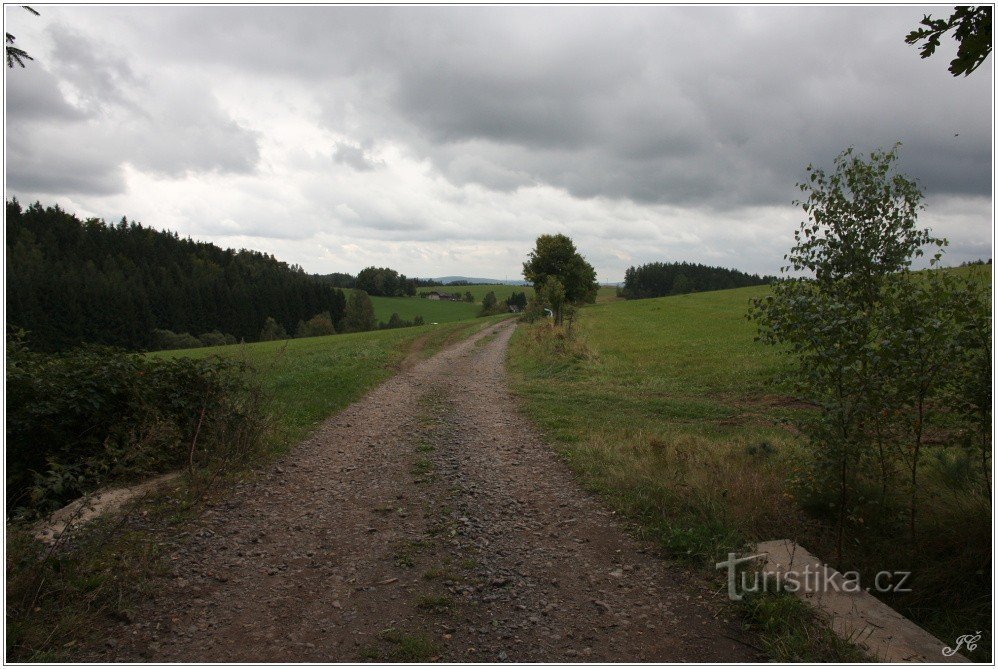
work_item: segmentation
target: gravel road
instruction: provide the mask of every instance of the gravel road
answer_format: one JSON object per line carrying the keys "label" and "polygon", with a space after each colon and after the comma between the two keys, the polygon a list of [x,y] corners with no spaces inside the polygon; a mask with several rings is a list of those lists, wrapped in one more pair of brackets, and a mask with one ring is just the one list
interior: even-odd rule
{"label": "gravel road", "polygon": [[353,662],[357,661],[542,662],[732,662],[761,660],[728,612],[724,595],[698,574],[667,563],[627,533],[626,526],[580,486],[568,468],[523,419],[507,386],[503,360],[515,325],[505,321],[397,375],[319,427],[313,435],[263,474],[208,510],[188,543],[171,556],[172,573],[162,578],[157,597],[106,641],[106,660],[149,662]]}

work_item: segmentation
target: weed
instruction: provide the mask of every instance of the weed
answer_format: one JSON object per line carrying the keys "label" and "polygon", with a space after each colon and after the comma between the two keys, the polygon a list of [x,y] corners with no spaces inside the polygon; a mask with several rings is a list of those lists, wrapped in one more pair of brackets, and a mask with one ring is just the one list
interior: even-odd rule
{"label": "weed", "polygon": [[396,662],[425,662],[439,655],[439,647],[432,639],[422,634],[412,634],[396,629],[383,630],[379,635],[381,639],[394,645],[389,654],[389,660]]}

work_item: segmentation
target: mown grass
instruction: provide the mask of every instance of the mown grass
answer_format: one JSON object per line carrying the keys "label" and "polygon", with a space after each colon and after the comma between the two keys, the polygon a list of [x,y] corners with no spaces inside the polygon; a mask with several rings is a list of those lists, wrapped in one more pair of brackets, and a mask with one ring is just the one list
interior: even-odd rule
{"label": "mown grass", "polygon": [[[781,538],[794,539],[828,562],[834,557],[832,523],[816,515],[798,499],[802,463],[808,460],[808,444],[793,426],[796,419],[813,408],[792,398],[773,381],[787,362],[778,350],[754,342],[755,326],[744,318],[751,297],[766,293],[766,286],[654,299],[605,303],[583,309],[576,320],[574,338],[544,323],[518,329],[511,344],[509,363],[516,391],[523,397],[525,410],[590,488],[602,494],[614,508],[637,521],[639,528],[672,556],[706,567],[729,551],[740,551],[752,542]],[[842,569],[856,569],[870,578],[879,570],[914,570],[914,594],[888,598],[887,602],[950,644],[959,635],[990,628],[990,526],[990,503],[979,490],[956,487],[947,472],[958,467],[944,454],[928,456],[923,481],[925,499],[931,500],[922,513],[922,543],[911,550],[899,550],[897,508],[884,509],[884,521],[853,529]],[[773,649],[784,644],[811,658],[791,640],[803,636],[787,627],[787,639],[772,639]],[[990,658],[990,640],[985,635],[974,659]],[[827,659],[846,660],[835,645],[824,645]]]}
{"label": "mown grass", "polygon": [[282,448],[297,442],[321,420],[356,400],[365,392],[394,374],[408,357],[426,358],[451,343],[462,339],[499,320],[496,316],[468,321],[416,327],[228,346],[156,352],[149,355],[200,357],[218,355],[243,361],[255,369],[265,394],[269,397],[275,424],[275,440]]}
{"label": "mown grass", "polygon": [[423,317],[425,323],[448,323],[476,318],[481,307],[480,300],[476,303],[458,302],[442,300],[433,300],[416,297],[381,297],[373,296],[371,299],[374,307],[376,318],[381,322],[387,323],[393,313],[398,313],[403,320],[413,320],[417,315]]}
{"label": "mown grass", "polygon": [[[30,527],[7,524],[6,563],[7,597],[7,660],[60,662],[91,658],[102,640],[101,634],[112,633],[117,622],[129,621],[139,602],[150,594],[154,576],[169,573],[168,548],[187,534],[206,503],[225,495],[230,485],[252,475],[250,471],[289,449],[324,418],[338,411],[407,364],[426,357],[500,319],[484,318],[462,323],[244,345],[159,352],[148,355],[201,357],[215,354],[242,360],[255,367],[258,380],[269,400],[268,409],[273,429],[261,447],[240,460],[230,459],[209,469],[197,468],[120,516],[107,517],[74,532],[71,538],[50,549],[35,541]],[[428,658],[430,647],[417,640],[399,638],[393,657],[406,661]]]}

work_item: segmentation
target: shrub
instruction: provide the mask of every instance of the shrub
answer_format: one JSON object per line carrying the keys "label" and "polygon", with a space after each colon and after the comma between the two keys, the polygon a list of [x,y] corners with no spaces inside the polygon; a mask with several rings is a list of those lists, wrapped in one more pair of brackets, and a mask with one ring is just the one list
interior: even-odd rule
{"label": "shrub", "polygon": [[260,334],[260,340],[263,341],[281,340],[287,338],[287,334],[283,326],[271,317],[267,317]]}
{"label": "shrub", "polygon": [[217,449],[250,446],[262,432],[259,394],[249,381],[243,365],[216,357],[163,359],[142,357],[114,348],[86,345],[59,355],[29,352],[19,336],[7,340],[7,500],[10,508],[47,512],[113,481],[164,472],[194,462]]}
{"label": "shrub", "polygon": [[309,320],[305,325],[305,330],[306,336],[311,337],[323,336],[337,334],[329,312],[327,311],[316,315]]}

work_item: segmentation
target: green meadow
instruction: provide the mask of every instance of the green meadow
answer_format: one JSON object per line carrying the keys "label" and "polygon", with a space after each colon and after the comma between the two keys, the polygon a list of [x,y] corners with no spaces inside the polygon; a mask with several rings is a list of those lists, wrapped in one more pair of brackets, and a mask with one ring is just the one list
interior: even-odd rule
{"label": "green meadow", "polygon": [[282,449],[300,440],[320,421],[350,404],[370,389],[395,373],[406,363],[425,358],[449,344],[460,340],[497,321],[496,316],[461,322],[318,337],[204,348],[156,352],[149,355],[201,357],[219,355],[244,362],[252,367],[271,406],[277,447]]}
{"label": "green meadow", "polygon": [[[508,355],[514,388],[523,398],[526,412],[587,485],[673,557],[711,569],[714,561],[755,541],[791,538],[830,563],[835,558],[833,520],[806,496],[809,447],[794,422],[813,409],[780,386],[777,378],[786,361],[777,349],[755,342],[755,325],[746,319],[750,298],[765,294],[767,287],[754,287],[653,299],[602,303],[581,309],[570,334],[545,322],[519,327]],[[944,640],[990,626],[990,526],[989,494],[959,478],[961,449],[936,447],[926,455],[921,494],[933,503],[923,505],[921,542],[913,552],[899,551],[897,538],[904,515],[900,500],[889,499],[882,512],[854,523],[840,569],[858,569],[861,574],[912,569],[912,594],[886,596],[885,601]],[[850,659],[847,652],[809,654],[806,631],[794,643],[773,637],[772,658]],[[980,645],[974,659],[990,658],[990,643]],[[790,608],[787,622],[798,614]]]}
{"label": "green meadow", "polygon": [[533,295],[533,286],[521,286],[497,284],[475,284],[473,285],[459,286],[441,285],[429,287],[421,287],[417,289],[417,295],[421,292],[437,291],[463,295],[467,292],[471,292],[474,298],[476,303],[480,304],[488,292],[494,292],[496,296],[500,301],[507,298],[514,292],[525,292],[529,298]]}
{"label": "green meadow", "polygon": [[425,299],[416,297],[386,297],[372,296],[371,299],[374,307],[376,318],[381,322],[387,323],[393,313],[398,313],[403,320],[413,320],[417,315],[423,317],[425,323],[447,323],[471,319],[475,318],[481,308],[480,304]]}

